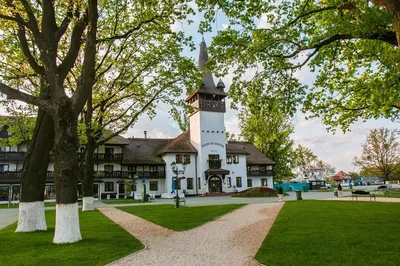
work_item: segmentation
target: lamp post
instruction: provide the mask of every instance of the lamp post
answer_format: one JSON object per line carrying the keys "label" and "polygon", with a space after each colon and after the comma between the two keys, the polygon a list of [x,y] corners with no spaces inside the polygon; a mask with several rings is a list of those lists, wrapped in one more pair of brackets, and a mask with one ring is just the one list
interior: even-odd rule
{"label": "lamp post", "polygon": [[182,164],[183,169],[181,170],[179,170],[178,164],[174,162],[171,163],[171,168],[172,172],[177,176],[173,177],[173,180],[175,180],[175,186],[176,194],[175,198],[176,202],[176,208],[179,208],[179,199],[178,188],[177,183],[179,179],[183,179],[181,178],[179,178],[179,174],[185,174],[186,164]]}

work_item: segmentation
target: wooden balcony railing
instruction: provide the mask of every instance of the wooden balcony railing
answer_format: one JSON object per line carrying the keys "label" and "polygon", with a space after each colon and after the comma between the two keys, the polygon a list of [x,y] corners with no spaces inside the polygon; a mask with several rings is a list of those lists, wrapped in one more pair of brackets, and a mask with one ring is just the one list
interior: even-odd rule
{"label": "wooden balcony railing", "polygon": [[212,169],[220,169],[221,167],[221,160],[210,160],[208,161],[209,163],[209,168]]}
{"label": "wooden balcony railing", "polygon": [[150,172],[151,171],[139,172],[119,171],[99,171],[94,175],[98,178],[144,178],[142,177],[149,178],[165,178],[165,173],[164,171]]}
{"label": "wooden balcony railing", "polygon": [[247,175],[250,176],[273,176],[274,174],[273,170],[267,170],[263,171],[257,170],[249,170],[248,172],[247,170]]}
{"label": "wooden balcony railing", "polygon": [[[21,178],[21,171],[3,171],[5,172],[0,172],[0,180],[18,180],[18,182]],[[48,171],[46,177],[47,180],[55,178],[54,177],[54,172],[52,171]]]}
{"label": "wooden balcony railing", "polygon": [[210,111],[224,112],[226,111],[225,102],[210,100],[199,99],[199,107],[201,110]]}
{"label": "wooden balcony railing", "polygon": [[[93,156],[93,160],[98,161],[105,161],[110,162],[115,161],[119,162],[122,161],[123,157],[123,154],[121,153],[108,154],[104,153],[94,153]],[[85,156],[81,153],[78,153],[78,157],[80,160],[84,159],[83,156]]]}
{"label": "wooden balcony railing", "polygon": [[0,154],[0,160],[8,160],[6,161],[13,160],[24,160],[25,152],[21,152],[5,151],[1,151]]}

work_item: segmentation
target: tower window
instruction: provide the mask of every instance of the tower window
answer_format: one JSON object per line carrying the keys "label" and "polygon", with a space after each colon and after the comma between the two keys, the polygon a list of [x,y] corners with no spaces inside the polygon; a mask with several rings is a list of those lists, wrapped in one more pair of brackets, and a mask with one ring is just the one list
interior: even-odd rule
{"label": "tower window", "polygon": [[218,154],[214,155],[216,154],[210,154],[209,156],[209,160],[212,161],[219,161],[219,155]]}

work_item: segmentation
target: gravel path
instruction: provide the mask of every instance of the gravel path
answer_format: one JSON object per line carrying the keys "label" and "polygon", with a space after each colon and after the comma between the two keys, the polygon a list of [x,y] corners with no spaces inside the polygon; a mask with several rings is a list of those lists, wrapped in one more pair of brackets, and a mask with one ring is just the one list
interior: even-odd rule
{"label": "gravel path", "polygon": [[272,225],[283,204],[284,203],[266,203],[248,205],[225,215],[214,221],[205,224],[199,227],[183,232],[176,232],[154,224],[138,217],[121,211],[114,208],[99,208],[100,211],[112,220],[120,225],[146,245],[144,250],[134,253],[111,264],[114,265],[150,265],[154,266],[165,265],[258,265],[253,259]]}

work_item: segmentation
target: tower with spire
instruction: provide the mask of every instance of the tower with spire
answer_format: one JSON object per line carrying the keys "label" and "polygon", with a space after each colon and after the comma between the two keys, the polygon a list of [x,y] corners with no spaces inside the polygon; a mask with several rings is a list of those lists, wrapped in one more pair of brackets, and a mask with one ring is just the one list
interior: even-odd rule
{"label": "tower with spire", "polygon": [[225,86],[221,79],[215,86],[212,73],[207,70],[205,66],[208,60],[207,47],[203,38],[200,47],[198,62],[198,66],[199,70],[204,72],[203,81],[201,87],[188,96],[185,101],[193,107],[194,111],[190,117],[190,139],[193,146],[197,149],[198,153],[197,159],[198,175],[197,179],[198,185],[203,193],[208,192],[222,192],[222,185],[226,176],[230,172],[226,168],[226,143],[224,119],[224,114],[226,110],[225,100],[226,94],[224,90]]}

